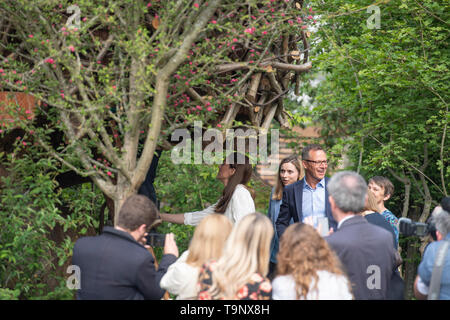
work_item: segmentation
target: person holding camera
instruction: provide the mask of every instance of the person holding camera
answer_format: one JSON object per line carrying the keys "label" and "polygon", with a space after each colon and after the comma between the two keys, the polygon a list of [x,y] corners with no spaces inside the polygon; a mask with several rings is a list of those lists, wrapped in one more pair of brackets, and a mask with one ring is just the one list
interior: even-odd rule
{"label": "person holding camera", "polygon": [[73,250],[72,264],[80,267],[80,288],[77,292],[77,299],[84,300],[128,300],[161,299],[165,291],[159,287],[160,280],[170,266],[178,258],[178,250],[173,234],[167,234],[165,239],[164,254],[159,264],[159,268],[156,271],[154,258],[144,246],[146,234],[157,221],[159,214],[155,205],[148,197],[141,195],[131,195],[125,202],[120,210],[116,227],[105,227],[101,235],[93,237],[84,237],[77,240]]}
{"label": "person holding camera", "polygon": [[250,180],[252,173],[252,167],[249,158],[243,154],[236,152],[232,152],[220,166],[217,177],[224,185],[224,189],[220,198],[215,204],[208,207],[201,211],[173,214],[161,214],[163,221],[179,224],[191,225],[195,226],[199,224],[202,219],[207,216],[214,213],[223,214],[234,224],[248,214],[255,212],[255,205],[253,200],[253,196],[246,185]]}
{"label": "person holding camera", "polygon": [[418,268],[418,273],[414,285],[414,293],[416,298],[422,300],[426,299],[433,300],[450,300],[450,254],[448,253],[450,245],[450,215],[447,211],[443,210],[441,206],[437,206],[432,214],[431,222],[435,227],[436,241],[431,242],[427,247],[424,253],[423,258]]}

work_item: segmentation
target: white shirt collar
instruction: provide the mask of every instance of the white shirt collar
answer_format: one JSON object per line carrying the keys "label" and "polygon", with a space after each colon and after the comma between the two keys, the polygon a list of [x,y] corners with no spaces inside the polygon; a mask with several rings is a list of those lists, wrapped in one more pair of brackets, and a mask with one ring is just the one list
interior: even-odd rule
{"label": "white shirt collar", "polygon": [[355,214],[351,214],[347,216],[341,220],[338,224],[337,229],[339,229],[343,222],[345,222],[347,220],[356,216]]}

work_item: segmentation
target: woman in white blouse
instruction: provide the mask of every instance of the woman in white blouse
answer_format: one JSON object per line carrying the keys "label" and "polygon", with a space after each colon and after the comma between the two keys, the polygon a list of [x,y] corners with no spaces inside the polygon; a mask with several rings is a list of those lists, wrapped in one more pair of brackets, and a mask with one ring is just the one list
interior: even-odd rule
{"label": "woman in white blouse", "polygon": [[232,229],[232,224],[230,220],[223,215],[219,214],[211,214],[203,219],[196,228],[188,250],[181,255],[176,262],[169,266],[167,271],[160,281],[160,287],[177,296],[178,300],[197,299],[197,283],[199,270],[204,263],[211,259],[218,260],[222,254],[223,249],[225,242],[229,235]]}
{"label": "woman in white blouse", "polygon": [[252,195],[245,185],[251,180],[252,168],[248,158],[244,155],[234,152],[228,156],[222,165],[220,165],[217,177],[224,185],[224,187],[221,198],[213,205],[201,211],[192,212],[177,214],[161,214],[162,220],[168,222],[190,225],[198,225],[203,218],[213,213],[223,214],[230,219],[233,224],[245,216],[256,211]]}
{"label": "woman in white blouse", "polygon": [[272,283],[272,299],[277,300],[349,300],[353,299],[350,282],[346,275],[342,269],[341,264],[338,258],[325,241],[313,227],[307,224],[296,223],[289,226],[280,239],[280,248],[277,257],[277,275]]}

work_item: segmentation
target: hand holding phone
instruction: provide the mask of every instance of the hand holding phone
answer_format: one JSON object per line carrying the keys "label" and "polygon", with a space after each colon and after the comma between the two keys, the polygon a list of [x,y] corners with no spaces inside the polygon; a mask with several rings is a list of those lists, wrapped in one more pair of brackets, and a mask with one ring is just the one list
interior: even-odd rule
{"label": "hand holding phone", "polygon": [[179,255],[178,248],[175,241],[173,232],[168,234],[166,234],[165,239],[164,250],[164,254],[172,254],[176,256],[177,258]]}

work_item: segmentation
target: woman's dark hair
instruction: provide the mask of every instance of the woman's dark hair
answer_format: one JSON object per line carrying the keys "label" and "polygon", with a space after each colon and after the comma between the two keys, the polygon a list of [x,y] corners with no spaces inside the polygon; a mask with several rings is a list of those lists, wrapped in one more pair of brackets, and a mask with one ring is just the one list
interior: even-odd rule
{"label": "woman's dark hair", "polygon": [[[223,188],[222,196],[219,200],[215,208],[215,213],[224,213],[231,199],[237,185],[241,184],[247,187],[246,185],[250,180],[252,173],[252,167],[248,157],[242,154],[234,152],[228,156],[225,163],[230,165],[230,167],[236,170],[234,174],[229,178],[227,185]],[[252,192],[249,190],[252,195],[253,196]]]}

